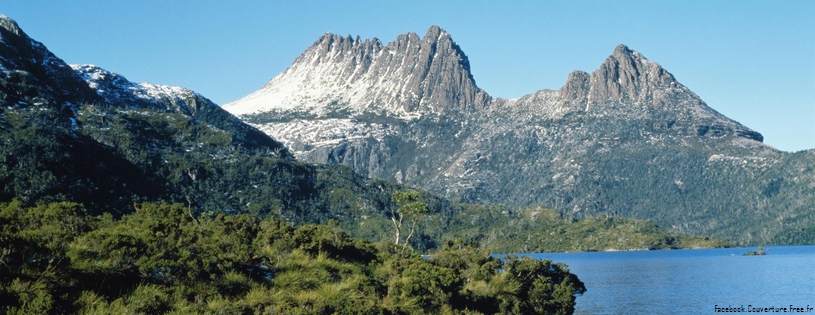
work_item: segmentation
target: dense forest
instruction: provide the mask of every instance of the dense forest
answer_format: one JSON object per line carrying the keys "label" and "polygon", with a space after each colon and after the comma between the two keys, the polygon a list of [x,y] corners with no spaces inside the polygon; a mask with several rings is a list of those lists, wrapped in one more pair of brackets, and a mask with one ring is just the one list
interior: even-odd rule
{"label": "dense forest", "polygon": [[275,218],[262,218],[252,214],[195,216],[186,206],[148,203],[136,204],[134,213],[115,218],[111,215],[90,216],[80,204],[64,202],[26,206],[19,200],[0,206],[0,314],[51,314],[66,313],[89,314],[302,314],[571,314],[574,310],[575,296],[586,291],[582,282],[562,264],[511,256],[499,259],[473,245],[455,241],[446,242],[441,249],[424,258],[408,247],[386,242],[373,243],[348,237],[334,220],[325,225],[306,224],[296,227]]}

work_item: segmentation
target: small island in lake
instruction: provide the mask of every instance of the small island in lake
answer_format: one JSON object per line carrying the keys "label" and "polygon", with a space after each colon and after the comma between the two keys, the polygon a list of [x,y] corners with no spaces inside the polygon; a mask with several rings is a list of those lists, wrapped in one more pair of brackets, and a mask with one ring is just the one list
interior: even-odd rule
{"label": "small island in lake", "polygon": [[764,255],[767,253],[764,251],[762,246],[759,246],[757,251],[749,251],[744,254],[744,256],[759,256]]}

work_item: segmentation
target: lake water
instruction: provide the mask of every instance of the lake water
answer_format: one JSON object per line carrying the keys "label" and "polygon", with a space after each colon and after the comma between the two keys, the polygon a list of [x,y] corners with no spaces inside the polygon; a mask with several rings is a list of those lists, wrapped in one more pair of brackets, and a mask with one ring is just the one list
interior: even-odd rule
{"label": "lake water", "polygon": [[815,246],[765,246],[766,256],[742,256],[746,252],[757,248],[744,248],[610,252],[524,254],[532,257],[563,262],[585,283],[588,292],[577,297],[576,314],[706,314],[715,313],[715,307],[744,307],[744,313],[760,308],[800,307],[815,315]]}

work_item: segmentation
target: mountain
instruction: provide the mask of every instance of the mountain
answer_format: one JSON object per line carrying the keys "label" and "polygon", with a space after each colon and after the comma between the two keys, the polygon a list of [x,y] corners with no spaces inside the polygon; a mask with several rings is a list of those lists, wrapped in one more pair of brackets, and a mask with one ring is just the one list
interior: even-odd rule
{"label": "mountain", "polygon": [[272,157],[284,163],[296,164],[282,144],[238,119],[204,97],[184,88],[130,82],[122,76],[91,65],[69,65],[49,51],[43,44],[32,39],[10,18],[0,15],[0,102],[0,135],[4,144],[0,152],[0,200],[8,201],[14,198],[29,203],[65,200],[84,203],[95,212],[127,213],[135,200],[162,200],[172,202],[190,201],[203,166],[195,161],[203,156],[236,159],[251,155]]}
{"label": "mountain", "polygon": [[368,40],[325,33],[284,71],[256,92],[222,107],[285,144],[298,159],[310,162],[347,165],[364,176],[417,186],[456,200],[523,207],[537,204],[554,207],[574,217],[625,216],[649,220],[683,233],[708,234],[745,244],[778,243],[814,243],[815,210],[815,150],[787,153],[764,144],[762,135],[715,111],[665,69],[622,44],[592,73],[573,71],[559,90],[541,90],[516,99],[493,98],[476,86],[466,55],[445,31],[433,25],[422,39],[410,32],[385,45],[376,39]]}
{"label": "mountain", "polygon": [[269,148],[284,157],[289,155],[288,151],[278,142],[254,128],[250,127],[203,96],[185,88],[174,86],[167,86],[148,83],[133,83],[120,75],[92,65],[71,65],[70,67],[102,98],[101,102],[120,111],[137,110],[147,109],[167,113],[178,113],[189,118],[206,123],[212,127],[228,133],[233,141],[247,148]]}
{"label": "mountain", "polygon": [[483,109],[490,101],[489,95],[476,86],[471,73],[468,59],[447,32],[434,25],[421,40],[414,32],[399,36],[396,41],[383,45],[378,39],[366,40],[327,33],[322,36],[296,60],[292,66],[261,89],[227,106],[232,113],[239,115],[257,112],[306,112],[319,115],[346,110],[358,113],[384,114],[407,117],[425,112],[441,113],[466,111]]}
{"label": "mountain", "polygon": [[[62,201],[81,203],[75,215],[101,218],[131,214],[142,202],[183,204],[184,215],[197,223],[196,217],[206,221],[222,214],[248,214],[275,218],[310,228],[306,223],[333,223],[354,236],[374,241],[393,241],[392,218],[400,205],[391,198],[396,192],[413,190],[408,186],[362,177],[344,165],[320,165],[300,162],[279,142],[241,121],[201,95],[184,88],[129,81],[122,75],[91,65],[69,65],[54,55],[42,44],[28,37],[13,20],[0,14],[0,141],[0,209],[0,224],[12,224],[14,217],[33,215],[44,222],[52,219],[28,213],[24,210],[66,206]],[[426,252],[454,239],[504,252],[517,252],[525,250],[556,251],[723,246],[722,242],[676,235],[647,222],[629,219],[573,220],[554,210],[537,207],[522,209],[452,202],[424,191],[416,195],[429,211],[409,242],[415,249]],[[555,230],[563,232],[542,242],[528,243],[528,238],[549,235]],[[602,231],[603,238],[586,231]],[[430,111],[431,106],[416,112]]]}

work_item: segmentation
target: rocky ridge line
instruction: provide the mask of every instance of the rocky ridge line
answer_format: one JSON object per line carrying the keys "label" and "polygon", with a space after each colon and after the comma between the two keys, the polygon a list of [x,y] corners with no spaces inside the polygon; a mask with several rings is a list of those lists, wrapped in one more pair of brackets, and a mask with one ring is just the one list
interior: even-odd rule
{"label": "rocky ridge line", "polygon": [[310,47],[284,72],[274,78],[258,91],[230,104],[225,104],[224,108],[237,115],[267,111],[308,110],[320,115],[331,111],[348,110],[358,113],[369,111],[393,114],[399,116],[414,116],[425,112],[446,113],[483,109],[490,103],[490,97],[475,84],[467,57],[446,31],[433,25],[421,39],[414,33],[402,34],[394,41],[384,45],[376,38],[363,40],[329,33],[324,34]]}

